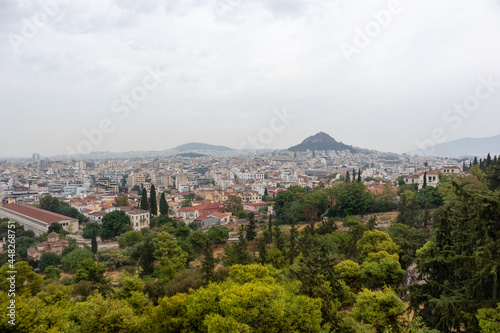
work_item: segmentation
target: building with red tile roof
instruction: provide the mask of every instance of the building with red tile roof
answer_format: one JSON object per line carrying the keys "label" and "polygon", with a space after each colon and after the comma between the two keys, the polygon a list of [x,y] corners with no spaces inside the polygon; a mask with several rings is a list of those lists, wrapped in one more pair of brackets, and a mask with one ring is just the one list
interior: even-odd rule
{"label": "building with red tile roof", "polygon": [[66,231],[73,232],[78,232],[78,220],[76,219],[65,216],[38,208],[28,205],[14,203],[10,203],[0,207],[0,218],[8,218],[17,222],[24,226],[25,230],[32,230],[37,235],[38,235],[48,232],[49,225],[56,222],[60,224]]}

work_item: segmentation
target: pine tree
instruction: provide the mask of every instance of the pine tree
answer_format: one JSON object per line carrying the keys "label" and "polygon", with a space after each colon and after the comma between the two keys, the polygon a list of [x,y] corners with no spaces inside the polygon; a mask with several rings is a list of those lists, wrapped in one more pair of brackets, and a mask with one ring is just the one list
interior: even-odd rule
{"label": "pine tree", "polygon": [[165,192],[162,192],[162,194],[160,200],[160,205],[159,203],[160,209],[160,214],[163,215],[167,215],[168,217],[169,208],[168,204],[165,198]]}
{"label": "pine tree", "polygon": [[156,186],[152,185],[150,191],[150,211],[152,215],[156,216],[158,213],[158,209],[156,192],[155,187]]}
{"label": "pine tree", "polygon": [[98,250],[98,246],[96,238],[96,234],[95,230],[92,234],[91,243],[91,250],[93,254],[96,254]]}
{"label": "pine tree", "polygon": [[212,281],[214,275],[215,263],[215,259],[213,256],[213,251],[211,241],[207,240],[204,247],[203,251],[204,257],[202,261],[201,262],[201,269],[202,277],[205,283]]}
{"label": "pine tree", "polygon": [[147,190],[144,188],[143,187],[142,194],[140,205],[141,209],[148,211],[149,211],[149,203],[147,195]]}

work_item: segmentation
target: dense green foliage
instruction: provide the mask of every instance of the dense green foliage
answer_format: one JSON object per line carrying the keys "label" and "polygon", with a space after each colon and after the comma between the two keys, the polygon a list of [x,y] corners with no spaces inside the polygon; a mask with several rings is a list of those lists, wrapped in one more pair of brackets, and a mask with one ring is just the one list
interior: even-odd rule
{"label": "dense green foliage", "polygon": [[120,210],[116,210],[106,214],[102,219],[102,229],[100,235],[103,240],[113,238],[122,234],[131,229],[130,223],[130,219],[124,211]]}

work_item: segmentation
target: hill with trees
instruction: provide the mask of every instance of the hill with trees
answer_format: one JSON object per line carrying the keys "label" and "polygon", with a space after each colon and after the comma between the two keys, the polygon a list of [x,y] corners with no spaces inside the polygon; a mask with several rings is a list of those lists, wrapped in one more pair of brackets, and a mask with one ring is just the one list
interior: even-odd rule
{"label": "hill with trees", "polygon": [[303,140],[301,144],[288,148],[289,151],[304,151],[308,150],[315,151],[330,150],[339,151],[348,150],[354,153],[358,151],[353,147],[337,141],[329,135],[323,132],[318,133]]}

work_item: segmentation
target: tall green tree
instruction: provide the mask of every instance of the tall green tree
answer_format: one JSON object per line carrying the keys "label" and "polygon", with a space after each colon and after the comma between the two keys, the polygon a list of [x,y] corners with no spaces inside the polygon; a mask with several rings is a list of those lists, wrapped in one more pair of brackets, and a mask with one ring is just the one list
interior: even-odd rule
{"label": "tall green tree", "polygon": [[158,215],[158,211],[157,198],[156,191],[154,183],[151,187],[150,192],[150,204],[149,202],[150,207],[150,211],[153,216],[154,216]]}
{"label": "tall green tree", "polygon": [[352,183],[348,182],[335,185],[329,189],[329,195],[333,204],[332,208],[328,212],[330,217],[345,217],[351,215],[365,215],[373,203],[373,198],[363,183],[354,182]]}
{"label": "tall green tree", "polygon": [[397,222],[400,223],[405,224],[411,227],[421,227],[422,222],[420,218],[420,214],[421,210],[418,201],[416,193],[410,190],[405,190],[400,196],[400,201],[398,207],[399,214],[397,218]]}
{"label": "tall green tree", "polygon": [[245,236],[248,241],[253,241],[255,238],[257,234],[256,229],[255,219],[252,217],[251,217],[246,227],[246,234]]}
{"label": "tall green tree", "polygon": [[425,285],[411,285],[410,304],[430,326],[443,332],[456,331],[464,331],[479,332],[479,324],[476,316],[478,309],[491,307],[498,302],[500,267],[500,191],[493,192],[485,188],[476,188],[454,182],[453,187],[456,198],[447,202],[443,207],[438,209],[433,220],[434,238],[417,252],[419,273],[428,281]]}
{"label": "tall green tree", "polygon": [[298,230],[295,223],[293,223],[290,230],[289,250],[288,252],[289,262],[291,266],[298,255],[299,253],[297,241],[298,234]]}
{"label": "tall green tree", "polygon": [[142,277],[152,275],[154,271],[154,264],[155,258],[154,254],[155,248],[151,238],[147,237],[143,243],[139,247],[139,264],[141,268],[141,272],[140,274]]}
{"label": "tall green tree", "polygon": [[268,228],[269,234],[268,239],[268,243],[272,243],[273,238],[272,235],[272,229],[273,225],[272,220],[272,214],[269,214]]}
{"label": "tall green tree", "polygon": [[106,267],[103,265],[97,264],[91,259],[84,259],[80,264],[77,272],[75,276],[74,281],[76,283],[80,281],[89,281],[96,284],[104,283],[105,285],[107,282],[107,278],[103,275],[106,271]]}
{"label": "tall green tree", "polygon": [[55,266],[55,267],[59,266],[59,265],[61,261],[61,256],[60,256],[55,253],[50,252],[46,252],[41,255],[40,261],[38,263],[38,268],[43,272],[45,271],[46,267],[51,266]]}
{"label": "tall green tree", "polygon": [[160,262],[154,266],[154,272],[157,277],[165,281],[168,281],[185,268],[188,258],[188,254],[184,252],[172,235],[167,232],[162,232],[153,240],[154,248],[154,256]]}
{"label": "tall green tree", "polygon": [[365,288],[359,295],[353,309],[353,316],[358,320],[373,325],[377,333],[388,332],[388,328],[392,332],[401,332],[403,323],[403,315],[405,311],[405,304],[400,300],[395,292],[388,288],[381,291],[371,291]]}
{"label": "tall green tree", "polygon": [[86,248],[77,248],[63,257],[61,260],[62,268],[66,273],[74,274],[78,270],[80,263],[87,259],[93,260],[93,255],[91,251]]}
{"label": "tall green tree", "polygon": [[225,246],[224,250],[223,264],[226,266],[230,266],[238,264],[243,265],[249,264],[252,260],[252,256],[248,253],[248,242],[245,237],[245,230],[244,226],[240,226],[238,236],[239,240],[237,243],[230,245]]}
{"label": "tall green tree", "polygon": [[155,216],[158,215],[158,204],[156,200],[156,189],[154,185],[154,183],[151,187],[149,194],[149,207],[151,214],[151,215]]}
{"label": "tall green tree", "polygon": [[205,283],[212,281],[214,274],[215,264],[215,259],[213,256],[213,251],[211,242],[208,240],[206,240],[205,245],[203,251],[204,257],[201,262],[201,266],[200,270],[202,274],[202,277]]}
{"label": "tall green tree", "polygon": [[165,198],[165,192],[162,192],[159,205],[160,210],[160,214],[168,216],[169,208],[168,204]]}
{"label": "tall green tree", "polygon": [[91,250],[93,254],[96,254],[98,250],[98,246],[96,237],[98,236],[94,233],[93,235],[92,233],[91,244]]}
{"label": "tall green tree", "polygon": [[140,208],[144,210],[148,211],[150,210],[148,197],[147,195],[147,191],[144,187],[142,190],[141,202],[140,203]]}
{"label": "tall green tree", "polygon": [[124,211],[121,210],[118,210],[105,214],[102,219],[102,223],[101,238],[105,240],[121,235],[127,231],[131,230],[130,219]]}

